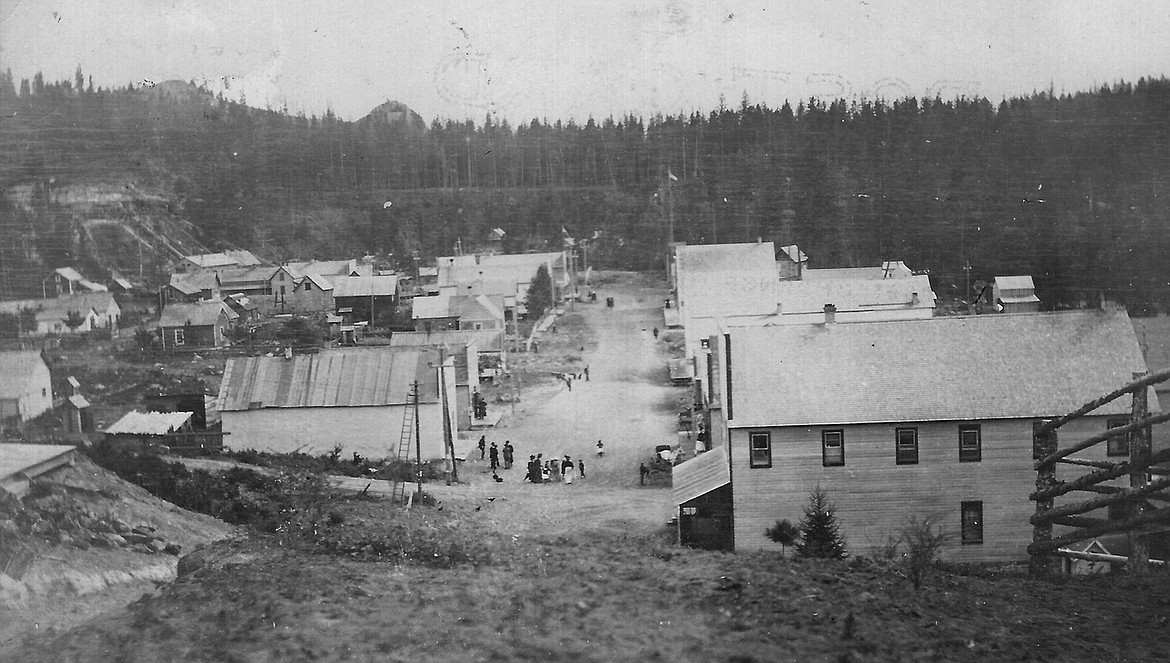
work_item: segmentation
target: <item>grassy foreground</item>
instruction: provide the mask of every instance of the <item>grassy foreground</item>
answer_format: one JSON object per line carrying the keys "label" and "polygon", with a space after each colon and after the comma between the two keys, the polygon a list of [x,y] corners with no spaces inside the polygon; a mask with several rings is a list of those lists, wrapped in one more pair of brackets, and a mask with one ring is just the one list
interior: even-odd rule
{"label": "grassy foreground", "polygon": [[315,661],[320,660],[437,661],[942,661],[1164,661],[1170,649],[1170,579],[1161,574],[1143,580],[1121,577],[1086,577],[1050,582],[1032,581],[1019,569],[974,572],[943,568],[916,592],[898,566],[861,559],[822,563],[782,558],[778,553],[714,553],[673,547],[668,531],[638,532],[600,527],[553,526],[538,514],[552,492],[495,499],[466,494],[405,513],[381,499],[338,497],[292,517],[278,533],[254,533],[201,550],[181,563],[179,580],[126,608],[66,633],[30,636],[12,655],[20,661]]}

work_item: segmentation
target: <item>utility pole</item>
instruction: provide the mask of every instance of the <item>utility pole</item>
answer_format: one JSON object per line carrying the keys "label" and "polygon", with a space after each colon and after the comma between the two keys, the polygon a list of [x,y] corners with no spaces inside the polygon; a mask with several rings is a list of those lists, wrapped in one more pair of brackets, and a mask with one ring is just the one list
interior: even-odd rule
{"label": "utility pole", "polygon": [[421,456],[421,431],[418,413],[419,399],[419,384],[417,380],[414,383],[413,395],[414,419],[416,450],[416,474],[417,492],[421,498],[422,490],[422,480],[423,476]]}
{"label": "utility pole", "polygon": [[[968,259],[963,268],[965,275],[965,280],[964,301],[966,301],[970,298],[970,272],[972,268]],[[972,301],[967,301],[969,311],[973,310],[974,302]]]}
{"label": "utility pole", "polygon": [[438,369],[441,408],[442,406],[444,444],[448,454],[451,469],[448,478],[447,486],[458,482],[456,462],[453,441],[451,422],[449,414],[449,403],[447,391],[445,367],[446,357],[445,348],[439,347],[440,359]]}

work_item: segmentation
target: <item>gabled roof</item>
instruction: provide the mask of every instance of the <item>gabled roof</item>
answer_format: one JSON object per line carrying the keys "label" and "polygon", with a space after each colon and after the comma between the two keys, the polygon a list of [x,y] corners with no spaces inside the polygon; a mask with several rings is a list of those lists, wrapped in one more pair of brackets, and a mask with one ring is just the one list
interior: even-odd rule
{"label": "gabled roof", "polygon": [[58,275],[70,282],[75,283],[92,292],[103,292],[108,291],[107,286],[93,282],[87,279],[71,266],[54,269],[53,274]]}
{"label": "gabled roof", "polygon": [[849,311],[861,311],[902,305],[908,308],[934,308],[935,297],[927,275],[917,275],[907,278],[873,279],[869,278],[857,279],[802,280],[782,281],[777,284],[776,297],[782,315],[789,314],[823,312],[825,304],[834,304],[838,312]]}
{"label": "gabled roof", "polygon": [[397,293],[398,285],[398,276],[363,276],[361,277],[338,277],[333,279],[333,294],[335,298],[349,297],[392,296]]}
{"label": "gabled roof", "polygon": [[214,272],[198,272],[193,274],[175,273],[171,274],[169,286],[182,293],[188,295],[197,295],[203,290],[211,290],[216,286],[217,276]]}
{"label": "gabled roof", "polygon": [[316,286],[319,290],[333,290],[334,288],[331,282],[321,275],[313,273],[310,273],[303,276]]}
{"label": "gabled roof", "polygon": [[420,402],[437,402],[437,375],[434,366],[438,364],[439,352],[432,348],[381,348],[336,349],[286,359],[282,357],[249,357],[229,359],[221,382],[218,403],[221,412],[266,408],[335,407],[405,404],[409,402],[412,384],[418,380]]}
{"label": "gabled roof", "polygon": [[0,384],[0,398],[8,399],[20,397],[39,364],[45,365],[39,351],[2,351],[0,355]]}
{"label": "gabled roof", "polygon": [[807,262],[808,258],[807,254],[800,250],[797,245],[789,245],[780,247],[779,251],[791,262]]}
{"label": "gabled roof", "polygon": [[214,325],[222,312],[229,321],[239,318],[238,314],[223,302],[214,300],[205,302],[189,303],[169,303],[163,310],[158,325],[159,327],[206,326]]}
{"label": "gabled roof", "polygon": [[186,256],[182,259],[202,268],[224,267],[233,265],[242,266],[252,266],[264,264],[261,260],[249,251],[243,250],[235,250],[216,253]]}
{"label": "gabled roof", "polygon": [[254,284],[266,282],[273,276],[277,268],[270,266],[259,265],[255,266],[227,267],[217,271],[220,281],[224,288],[229,288],[236,284]]}
{"label": "gabled roof", "polygon": [[460,320],[504,320],[504,314],[501,308],[494,303],[486,294],[476,296],[451,296],[449,302],[450,309]]}
{"label": "gabled roof", "polygon": [[436,261],[438,273],[438,286],[443,287],[466,287],[478,283],[483,293],[495,295],[516,295],[518,287],[531,283],[541,265],[551,265],[550,277],[555,280],[559,279],[556,271],[565,268],[565,252],[546,252],[527,254],[488,254],[438,257]]}
{"label": "gabled roof", "polygon": [[1003,290],[1034,290],[1035,286],[1031,275],[1021,275],[1019,276],[998,276],[994,277],[994,282],[999,289]]}
{"label": "gabled roof", "polygon": [[178,431],[194,414],[190,412],[145,412],[130,411],[116,422],[108,427],[104,432],[108,434],[127,434],[160,435]]}
{"label": "gabled roof", "polygon": [[[1062,415],[1131,381],[1133,372],[1146,370],[1133,329],[1124,311],[1081,310],[1057,313],[942,317],[918,320],[842,324],[732,328],[732,364],[733,427],[810,425],[1050,417]],[[1129,411],[1128,399],[1117,399],[1094,414],[1123,414]],[[1157,409],[1156,398],[1151,398],[1151,409]]]}

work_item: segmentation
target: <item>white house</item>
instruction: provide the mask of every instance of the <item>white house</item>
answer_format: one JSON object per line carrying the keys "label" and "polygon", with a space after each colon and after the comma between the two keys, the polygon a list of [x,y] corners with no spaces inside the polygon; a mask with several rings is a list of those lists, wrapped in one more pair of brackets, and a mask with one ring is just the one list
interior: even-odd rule
{"label": "white house", "polygon": [[997,276],[993,279],[992,288],[992,301],[997,312],[1010,313],[1035,312],[1039,310],[1040,300],[1036,295],[1033,279],[1029,274],[1020,276]]}
{"label": "white house", "polygon": [[[772,548],[764,530],[783,518],[798,523],[811,488],[827,488],[850,551],[870,554],[898,532],[909,516],[935,518],[949,538],[942,555],[955,562],[1019,561],[1027,559],[1034,505],[1027,496],[1036,487],[1031,433],[1037,421],[1062,415],[1123,385],[1146,366],[1127,316],[1123,311],[1083,310],[1048,314],[942,317],[923,320],[732,328],[712,338],[714,449],[675,468],[675,500],[688,533],[711,534],[705,545],[752,549]],[[1061,429],[1062,439],[1079,440],[1125,423],[1131,405],[1122,398]],[[1074,455],[1076,459],[1100,464],[1129,454],[1125,436]],[[1075,478],[1087,468],[1061,466],[1059,479]],[[1151,409],[1157,409],[1157,399],[1151,392]]]}
{"label": "white house", "polygon": [[18,424],[32,419],[52,408],[53,398],[50,369],[38,351],[6,351],[0,353],[0,416],[0,426],[10,422]]}
{"label": "white house", "polygon": [[[290,357],[249,357],[228,359],[217,400],[227,449],[252,449],[281,453],[302,452],[314,455],[325,454],[339,446],[346,456],[354,452],[373,459],[397,458],[403,429],[412,430],[412,388],[418,384],[418,421],[423,459],[446,457],[447,452],[443,423],[443,406],[447,405],[449,421],[456,421],[456,382],[454,364],[448,357],[441,370],[438,349],[373,347],[337,349]],[[413,458],[415,437],[409,437],[409,455]]]}
{"label": "white house", "polygon": [[436,261],[438,280],[437,284],[440,294],[455,295],[487,295],[491,297],[516,297],[521,306],[527,297],[528,290],[540,266],[545,266],[552,280],[553,300],[556,301],[567,293],[571,278],[565,251],[527,254],[481,254],[438,257]]}

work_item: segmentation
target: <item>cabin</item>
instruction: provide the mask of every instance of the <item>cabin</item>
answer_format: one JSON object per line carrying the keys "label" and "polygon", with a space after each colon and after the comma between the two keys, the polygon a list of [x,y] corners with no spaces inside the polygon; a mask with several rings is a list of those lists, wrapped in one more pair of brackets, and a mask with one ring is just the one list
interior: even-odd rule
{"label": "cabin", "polygon": [[1035,288],[1032,277],[1028,275],[1021,276],[996,276],[992,283],[992,299],[995,311],[1002,313],[1025,313],[1039,311],[1040,301],[1035,292]]}
{"label": "cabin", "polygon": [[238,319],[238,315],[222,301],[215,300],[188,304],[173,303],[165,306],[157,326],[163,350],[172,350],[191,348],[223,347],[229,344],[228,334],[233,323]]}
{"label": "cabin", "polygon": [[350,309],[350,320],[372,320],[375,316],[380,319],[394,315],[397,311],[399,299],[399,281],[396,275],[381,275],[379,276],[358,276],[338,277],[333,279],[332,302],[335,311],[345,308]]}
{"label": "cabin", "polygon": [[[941,556],[951,562],[1016,562],[1026,560],[1034,505],[1027,497],[1034,488],[1032,429],[1042,419],[1057,417],[1123,385],[1147,368],[1125,311],[1082,310],[1047,314],[942,317],[918,320],[727,328],[710,339],[713,386],[711,450],[675,467],[675,503],[690,532],[722,531],[713,544],[741,550],[773,548],[764,531],[782,519],[799,522],[810,490],[818,486],[827,489],[851,552],[871,555],[912,516],[935,518],[948,538]],[[1080,440],[1127,422],[1130,404],[1120,399],[1061,429],[1061,435]],[[1076,454],[1078,461],[1104,462],[1128,455],[1128,439],[1121,437]],[[1061,479],[1073,478],[1087,468],[1061,468]]]}
{"label": "cabin", "polygon": [[54,270],[42,280],[43,297],[47,298],[91,292],[105,292],[109,290],[106,286],[88,280],[75,269],[71,267],[62,267]]}
{"label": "cabin", "polygon": [[439,295],[427,297],[416,297],[412,304],[412,315],[416,332],[431,332],[447,330],[476,330],[505,329],[505,315],[502,308],[485,295],[472,296],[456,295]]}
{"label": "cabin", "polygon": [[39,351],[0,351],[0,401],[0,428],[16,427],[53,408],[53,396],[50,369]]}
{"label": "cabin", "polygon": [[[437,349],[371,347],[337,349],[289,357],[249,357],[228,359],[217,401],[227,448],[235,450],[252,449],[277,453],[301,452],[319,456],[339,447],[347,458],[352,452],[371,459],[398,458],[400,443],[415,444],[415,437],[404,438],[400,433],[404,430],[413,436],[413,389],[417,385],[417,423],[422,437],[418,440],[424,459],[443,458],[449,453],[443,423],[445,406],[449,421],[455,421],[456,385],[453,360],[442,361]],[[413,447],[406,451],[413,458],[416,452]]]}

